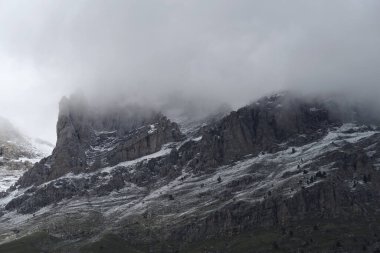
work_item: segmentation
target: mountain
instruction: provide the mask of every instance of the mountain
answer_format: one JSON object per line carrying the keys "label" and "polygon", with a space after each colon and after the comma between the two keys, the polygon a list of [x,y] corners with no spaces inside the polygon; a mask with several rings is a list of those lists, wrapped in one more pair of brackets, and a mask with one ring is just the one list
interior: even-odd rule
{"label": "mountain", "polygon": [[43,159],[26,172],[0,199],[0,252],[71,252],[328,252],[375,252],[379,250],[380,170],[380,126],[375,112],[366,110],[365,106],[343,102],[339,97],[307,97],[285,92],[263,98],[238,110],[195,124],[174,123],[160,112],[140,106],[115,106],[101,109],[89,104],[79,95],[61,100],[57,128],[57,144],[51,155]]}
{"label": "mountain", "polygon": [[10,123],[7,119],[0,117],[0,192],[5,190],[15,183],[20,176],[28,169],[32,167],[34,163],[38,162],[42,158],[51,152],[52,148],[51,144],[44,142],[41,140],[34,140],[25,136]]}

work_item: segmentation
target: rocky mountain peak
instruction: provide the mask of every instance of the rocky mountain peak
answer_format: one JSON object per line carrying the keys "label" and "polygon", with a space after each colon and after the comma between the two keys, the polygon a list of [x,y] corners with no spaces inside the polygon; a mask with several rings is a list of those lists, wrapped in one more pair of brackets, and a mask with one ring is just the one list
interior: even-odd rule
{"label": "rocky mountain peak", "polygon": [[302,145],[322,137],[326,133],[329,128],[341,124],[339,120],[332,118],[328,109],[324,104],[317,100],[313,101],[308,101],[298,97],[294,97],[288,93],[283,93],[262,98],[256,102],[232,112],[219,121],[215,123],[202,128],[201,133],[203,137],[199,145],[199,151],[205,164],[198,164],[203,167],[214,167],[237,160],[246,155],[251,154],[257,155],[261,152],[275,152],[284,148],[284,143],[288,143],[288,145]]}
{"label": "rocky mountain peak", "polygon": [[0,118],[0,140],[3,141],[21,141],[24,139],[22,135],[21,134],[8,119],[1,117]]}
{"label": "rocky mountain peak", "polygon": [[20,179],[19,184],[25,186],[33,184],[39,184],[62,176],[70,172],[78,173],[121,162],[134,159],[160,150],[162,146],[167,143],[180,140],[182,135],[177,124],[172,122],[160,113],[145,107],[134,105],[129,105],[123,106],[117,105],[106,108],[98,108],[88,103],[83,96],[75,95],[68,98],[64,97],[60,103],[60,108],[57,126],[57,141],[56,146],[51,156],[42,161]]}
{"label": "rocky mountain peak", "polygon": [[[116,242],[144,252],[177,252],[188,247],[193,248],[209,240],[224,238],[242,240],[254,248],[258,246],[251,236],[244,240],[246,233],[260,235],[269,229],[273,231],[284,249],[290,244],[310,249],[317,246],[302,243],[311,239],[304,236],[307,231],[318,235],[319,227],[330,226],[333,219],[342,219],[342,223],[354,217],[359,221],[360,231],[372,232],[373,222],[365,217],[377,217],[380,200],[379,192],[380,166],[380,130],[375,121],[368,121],[368,117],[360,115],[349,117],[331,104],[331,100],[318,97],[307,97],[286,93],[264,97],[251,104],[210,121],[200,123],[189,131],[180,132],[179,126],[153,110],[134,106],[118,106],[101,110],[80,101],[63,100],[57,126],[58,142],[52,155],[42,160],[22,176],[15,187],[9,189],[4,198],[0,198],[0,221],[7,226],[0,227],[0,235],[8,236],[10,228],[21,230],[15,237],[23,237],[36,228],[47,232],[51,238],[60,242],[52,246],[53,251],[72,252],[81,247],[97,245],[94,241],[107,242],[110,234],[116,237]],[[261,252],[272,252],[272,240],[267,248]],[[342,110],[348,112],[352,106],[341,105]],[[211,252],[237,252],[220,249]],[[29,217],[24,223],[16,223],[24,218]],[[353,238],[341,238],[347,243]],[[353,234],[360,235],[354,229]],[[294,241],[288,238],[297,237]],[[337,228],[332,236],[336,236]]]}

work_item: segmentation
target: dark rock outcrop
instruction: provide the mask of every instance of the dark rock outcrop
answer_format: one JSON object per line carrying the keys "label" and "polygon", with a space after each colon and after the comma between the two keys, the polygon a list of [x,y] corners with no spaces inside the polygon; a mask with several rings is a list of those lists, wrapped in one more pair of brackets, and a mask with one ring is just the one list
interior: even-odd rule
{"label": "dark rock outcrop", "polygon": [[57,127],[57,141],[56,146],[51,156],[42,160],[20,178],[17,184],[22,187],[26,187],[32,185],[38,185],[42,183],[59,177],[71,172],[75,174],[82,172],[89,169],[95,169],[103,166],[114,165],[121,162],[130,160],[159,151],[165,143],[181,140],[182,135],[177,124],[169,121],[166,117],[155,111],[137,106],[117,106],[103,110],[97,109],[86,104],[86,100],[80,96],[76,95],[68,99],[64,97],[60,103],[60,109]]}
{"label": "dark rock outcrop", "polygon": [[194,152],[200,153],[198,168],[205,168],[214,167],[237,160],[249,154],[257,155],[261,152],[274,152],[282,149],[285,142],[289,145],[299,146],[316,140],[324,136],[329,128],[335,126],[340,125],[342,121],[337,118],[332,118],[329,111],[326,106],[318,101],[306,101],[296,97],[279,95],[264,98],[255,103],[240,109],[231,113],[218,122],[209,126],[204,127],[200,132],[202,139],[197,145]]}

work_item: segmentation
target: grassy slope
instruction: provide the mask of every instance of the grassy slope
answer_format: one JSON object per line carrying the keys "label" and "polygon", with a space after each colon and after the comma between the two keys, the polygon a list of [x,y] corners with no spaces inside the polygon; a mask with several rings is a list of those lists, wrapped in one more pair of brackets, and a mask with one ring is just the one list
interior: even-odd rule
{"label": "grassy slope", "polygon": [[[322,223],[312,222],[306,224],[289,227],[285,229],[277,227],[269,229],[253,231],[239,235],[207,240],[182,246],[178,252],[185,253],[208,252],[221,252],[225,253],[246,252],[359,252],[374,252],[375,248],[372,246],[380,241],[380,225],[379,220],[367,221],[355,220],[357,221],[346,221],[337,220]],[[6,244],[0,245],[0,252],[14,253],[29,252],[27,253],[54,252],[75,252],[65,246],[65,249],[61,248],[57,248],[57,239],[49,236],[45,233],[37,233]],[[147,245],[139,246],[132,246],[121,238],[115,235],[106,235],[99,241],[82,246],[79,251],[81,253],[99,253],[103,252],[122,253],[144,253],[149,251]],[[170,245],[164,243],[153,247],[162,252],[175,252],[177,242],[171,242]]]}
{"label": "grassy slope", "polygon": [[4,244],[0,245],[0,253],[36,253],[46,252],[55,245],[58,241],[57,239],[43,232],[39,232],[24,237],[20,239]]}

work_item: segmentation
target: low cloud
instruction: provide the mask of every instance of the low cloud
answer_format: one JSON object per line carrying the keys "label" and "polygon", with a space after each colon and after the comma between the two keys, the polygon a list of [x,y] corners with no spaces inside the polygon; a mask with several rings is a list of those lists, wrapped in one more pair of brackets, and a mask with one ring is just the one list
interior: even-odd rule
{"label": "low cloud", "polygon": [[140,103],[156,106],[167,106],[165,101],[184,101],[214,109],[218,104],[227,103],[235,107],[243,105],[265,94],[279,90],[292,89],[308,92],[343,91],[368,98],[380,96],[380,28],[380,2],[375,0],[294,1],[210,0],[181,1],[167,0],[127,1],[75,0],[61,1],[27,0],[0,0],[0,66],[0,115],[9,118],[29,134],[51,140],[55,139],[55,124],[59,99],[79,89],[100,103],[105,103],[119,99],[133,103]]}

